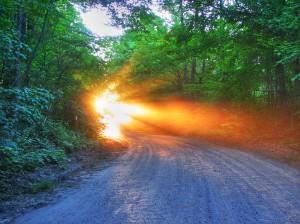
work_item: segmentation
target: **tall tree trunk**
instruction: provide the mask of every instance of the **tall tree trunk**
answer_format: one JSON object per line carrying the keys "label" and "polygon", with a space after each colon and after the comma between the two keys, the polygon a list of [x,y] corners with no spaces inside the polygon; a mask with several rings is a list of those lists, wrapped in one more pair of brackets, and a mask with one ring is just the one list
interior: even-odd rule
{"label": "tall tree trunk", "polygon": [[199,78],[199,84],[203,84],[203,76],[205,72],[206,68],[206,60],[205,58],[202,62],[202,68],[201,69],[202,73],[200,77]]}
{"label": "tall tree trunk", "polygon": [[219,2],[220,14],[220,18],[223,18],[224,14],[223,5],[223,0],[220,0]]}
{"label": "tall tree trunk", "polygon": [[[46,30],[46,26],[50,9],[50,5],[47,8],[46,13],[45,13],[43,21],[42,29],[37,42],[32,52],[29,56],[27,62],[27,66],[26,70],[24,83],[24,87],[28,87],[30,84],[30,77],[31,73],[32,63],[36,55],[38,49],[44,37],[44,35]],[[51,0],[49,4],[51,4],[55,1],[53,0]]]}
{"label": "tall tree trunk", "polygon": [[195,7],[194,23],[194,28],[197,29],[198,28],[199,20],[199,3],[197,0]]}
{"label": "tall tree trunk", "polygon": [[0,85],[3,85],[4,83],[4,76],[6,64],[6,59],[5,61],[4,57],[2,57],[2,66],[0,80]]}
{"label": "tall tree trunk", "polygon": [[[300,58],[297,58],[294,63],[294,76],[299,75],[300,73]],[[296,87],[296,91],[298,95],[300,92],[300,78],[299,78],[295,80]]]}
{"label": "tall tree trunk", "polygon": [[187,69],[187,65],[185,63],[183,70],[183,83],[186,84],[188,83],[188,74],[186,73],[188,73]]}
{"label": "tall tree trunk", "polygon": [[19,3],[18,11],[17,16],[18,37],[17,43],[17,47],[16,51],[19,53],[16,56],[17,61],[16,68],[16,73],[15,77],[14,86],[18,88],[21,88],[21,71],[22,65],[20,53],[21,53],[22,34],[23,28],[23,13],[24,11],[22,3]]}
{"label": "tall tree trunk", "polygon": [[183,22],[183,0],[180,0],[179,11],[180,9],[180,21],[182,27],[184,23]]}
{"label": "tall tree trunk", "polygon": [[183,88],[183,78],[179,70],[178,72],[177,70],[176,75],[177,81],[176,79],[177,83],[177,90],[180,92],[182,92]]}
{"label": "tall tree trunk", "polygon": [[195,84],[196,68],[196,59],[193,59],[191,67],[191,79],[190,83],[193,84]]}
{"label": "tall tree trunk", "polygon": [[285,78],[284,73],[284,67],[282,63],[277,63],[275,67],[275,71],[277,80],[278,92],[278,99],[280,110],[283,114],[287,115],[288,110],[287,105],[288,107],[287,100],[287,95]]}
{"label": "tall tree trunk", "polygon": [[276,86],[277,86],[275,82],[274,75],[274,61],[273,52],[271,51],[267,51],[266,54],[263,59],[265,61],[263,62],[265,65],[265,81],[267,94],[266,97],[266,101],[268,106],[271,110],[272,114],[276,112]]}
{"label": "tall tree trunk", "polygon": [[274,101],[274,97],[273,82],[272,72],[267,65],[266,70],[266,85],[267,97],[267,101],[268,105],[273,105]]}
{"label": "tall tree trunk", "polygon": [[[298,107],[299,109],[300,107],[300,102],[299,104],[300,100],[300,77],[295,80],[295,89],[294,93],[293,106],[296,111]],[[294,62],[294,76],[296,76],[300,74],[300,60],[298,57]]]}

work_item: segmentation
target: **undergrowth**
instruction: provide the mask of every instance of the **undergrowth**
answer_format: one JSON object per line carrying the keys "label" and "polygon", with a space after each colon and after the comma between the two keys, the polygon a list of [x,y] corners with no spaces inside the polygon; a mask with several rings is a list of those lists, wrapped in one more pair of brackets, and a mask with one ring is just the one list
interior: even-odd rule
{"label": "undergrowth", "polygon": [[87,147],[90,142],[81,134],[69,129],[67,124],[60,121],[56,121],[51,118],[51,106],[55,101],[55,95],[44,89],[5,89],[0,87],[0,185],[7,182],[13,175],[35,170],[49,163],[56,164],[63,168],[66,157],[66,151],[74,149]]}

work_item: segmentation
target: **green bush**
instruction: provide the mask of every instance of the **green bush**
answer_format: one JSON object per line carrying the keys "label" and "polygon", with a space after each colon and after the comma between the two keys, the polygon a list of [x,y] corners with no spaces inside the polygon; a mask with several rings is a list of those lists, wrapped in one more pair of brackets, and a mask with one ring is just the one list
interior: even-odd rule
{"label": "green bush", "polygon": [[10,172],[15,172],[19,171],[22,166],[21,165],[21,159],[20,152],[8,146],[0,146],[0,169],[1,171],[9,173]]}
{"label": "green bush", "polygon": [[0,86],[0,175],[2,179],[19,172],[32,171],[48,163],[55,163],[62,167],[66,157],[66,151],[76,148],[81,148],[86,146],[89,142],[82,135],[68,129],[66,124],[60,121],[55,121],[51,119],[50,112],[51,105],[54,103],[55,95],[44,89],[5,89]]}
{"label": "green bush", "polygon": [[197,95],[201,93],[200,90],[200,84],[185,84],[183,88],[183,91],[185,95]]}
{"label": "green bush", "polygon": [[56,163],[60,165],[61,166],[63,166],[63,163],[66,157],[65,152],[64,150],[57,148],[50,148],[46,149],[41,149],[37,151],[35,151],[29,152],[23,155],[22,160],[22,166],[23,170],[28,171],[32,171],[38,168],[47,163]]}
{"label": "green bush", "polygon": [[81,140],[84,138],[80,134],[70,130],[66,129],[67,125],[60,121],[59,122],[49,121],[47,127],[43,129],[42,133],[44,136],[48,136],[49,139],[57,145],[66,150],[79,147],[84,147],[85,141]]}

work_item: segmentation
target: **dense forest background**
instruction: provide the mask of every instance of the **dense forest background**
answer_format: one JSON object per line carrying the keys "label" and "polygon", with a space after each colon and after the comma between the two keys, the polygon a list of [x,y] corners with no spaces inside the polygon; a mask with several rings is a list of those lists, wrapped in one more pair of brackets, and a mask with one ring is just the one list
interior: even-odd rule
{"label": "dense forest background", "polygon": [[[93,143],[89,138],[96,138],[101,125],[97,121],[97,116],[93,104],[96,96],[112,82],[117,84],[117,88],[124,99],[144,99],[157,101],[174,96],[183,99],[217,106],[215,110],[223,111],[223,123],[219,124],[218,132],[210,133],[214,136],[225,132],[232,137],[234,131],[240,133],[244,125],[239,118],[241,111],[249,117],[245,134],[250,140],[255,135],[268,140],[281,139],[284,144],[289,143],[291,147],[299,148],[300,93],[299,34],[299,20],[300,2],[295,0],[194,0],[190,1],[178,0],[159,0],[155,2],[156,6],[171,16],[171,20],[161,18],[151,10],[151,1],[91,0],[0,0],[0,180],[5,180],[15,173],[33,170],[47,163],[57,163],[62,166],[68,150],[76,148],[88,147]],[[124,29],[124,35],[113,37],[97,37],[84,26],[76,7],[84,9],[101,5],[108,8],[112,15],[114,25]],[[190,114],[191,118],[200,115],[196,112]],[[178,134],[187,133],[178,128]]]}

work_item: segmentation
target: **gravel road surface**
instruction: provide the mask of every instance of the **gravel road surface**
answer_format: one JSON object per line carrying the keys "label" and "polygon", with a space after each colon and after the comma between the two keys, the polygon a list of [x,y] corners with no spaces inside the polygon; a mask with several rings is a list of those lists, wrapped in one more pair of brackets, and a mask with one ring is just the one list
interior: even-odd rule
{"label": "gravel road surface", "polygon": [[185,138],[155,135],[142,135],[132,134],[128,136],[129,150],[107,169],[94,173],[91,177],[75,189],[71,190],[57,202],[28,213],[16,219],[15,224],[68,224],[147,223],[198,223],[217,224],[268,223],[272,224],[291,223],[300,223],[300,172],[288,166],[275,161],[262,158],[237,150],[205,143],[198,142]]}

